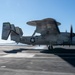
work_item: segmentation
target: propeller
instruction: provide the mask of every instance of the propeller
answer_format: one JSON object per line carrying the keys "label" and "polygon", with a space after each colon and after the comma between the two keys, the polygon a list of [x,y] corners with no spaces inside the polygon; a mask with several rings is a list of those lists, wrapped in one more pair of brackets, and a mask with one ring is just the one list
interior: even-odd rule
{"label": "propeller", "polygon": [[71,44],[73,39],[73,38],[75,35],[75,33],[73,33],[73,29],[72,24],[70,30],[70,34]]}
{"label": "propeller", "polygon": [[71,24],[70,33],[70,37],[72,43],[73,32],[73,29]]}

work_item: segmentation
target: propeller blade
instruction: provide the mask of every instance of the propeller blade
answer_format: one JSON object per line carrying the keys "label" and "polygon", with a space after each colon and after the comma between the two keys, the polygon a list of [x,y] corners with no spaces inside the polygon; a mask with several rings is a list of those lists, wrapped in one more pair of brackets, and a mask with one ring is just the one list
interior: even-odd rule
{"label": "propeller blade", "polygon": [[71,43],[72,41],[73,33],[73,29],[71,24],[70,35]]}

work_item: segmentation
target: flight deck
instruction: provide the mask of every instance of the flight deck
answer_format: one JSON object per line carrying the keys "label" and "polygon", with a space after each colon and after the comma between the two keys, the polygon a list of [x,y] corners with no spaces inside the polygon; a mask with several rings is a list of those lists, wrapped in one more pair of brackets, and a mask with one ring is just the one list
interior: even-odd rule
{"label": "flight deck", "polygon": [[15,45],[13,46],[0,46],[0,75],[75,75],[75,46],[69,46],[71,47],[67,46],[59,46],[53,48],[55,49],[51,50],[47,50],[47,47],[45,46],[30,46],[26,45],[22,46],[22,45],[17,46],[19,45]]}

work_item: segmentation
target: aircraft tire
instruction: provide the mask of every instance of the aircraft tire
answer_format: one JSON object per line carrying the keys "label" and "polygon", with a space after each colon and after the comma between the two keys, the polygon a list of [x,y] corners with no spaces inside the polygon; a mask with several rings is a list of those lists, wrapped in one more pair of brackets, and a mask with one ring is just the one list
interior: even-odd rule
{"label": "aircraft tire", "polygon": [[51,44],[49,47],[48,45],[48,50],[54,49],[53,48],[53,46]]}

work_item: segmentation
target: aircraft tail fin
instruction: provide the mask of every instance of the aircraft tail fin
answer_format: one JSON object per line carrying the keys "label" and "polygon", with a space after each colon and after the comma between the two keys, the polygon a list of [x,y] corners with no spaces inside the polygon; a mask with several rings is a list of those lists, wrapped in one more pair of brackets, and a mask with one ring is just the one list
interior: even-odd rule
{"label": "aircraft tail fin", "polygon": [[20,29],[22,28],[16,27],[15,26],[15,31],[11,31],[11,40],[16,41],[18,43],[19,42],[21,37],[23,34],[22,30]]}
{"label": "aircraft tail fin", "polygon": [[11,40],[18,42],[19,42],[21,37],[23,34],[22,30],[20,29],[22,28],[16,27],[12,24],[8,23],[10,22],[6,22],[4,23],[3,24],[2,35],[2,39],[7,40],[10,34],[11,36]]}
{"label": "aircraft tail fin", "polygon": [[7,40],[9,36],[11,27],[9,22],[5,22],[4,24],[3,22],[2,34],[2,39]]}

